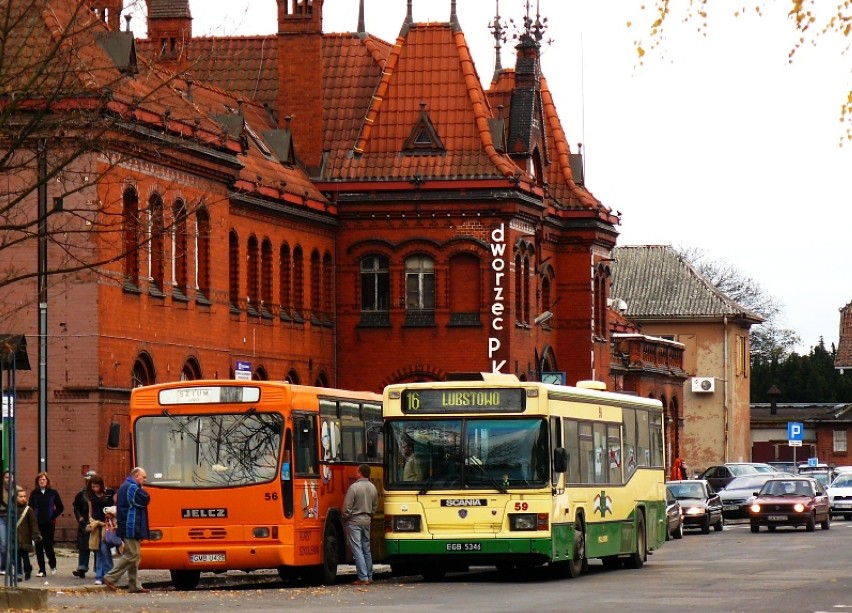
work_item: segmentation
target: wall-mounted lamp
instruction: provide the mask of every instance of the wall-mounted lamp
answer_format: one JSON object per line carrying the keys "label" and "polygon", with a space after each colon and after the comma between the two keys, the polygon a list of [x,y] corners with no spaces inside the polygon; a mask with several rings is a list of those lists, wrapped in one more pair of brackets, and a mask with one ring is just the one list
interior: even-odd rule
{"label": "wall-mounted lamp", "polygon": [[548,310],[543,312],[534,319],[534,325],[542,325],[549,321],[553,316],[553,312]]}

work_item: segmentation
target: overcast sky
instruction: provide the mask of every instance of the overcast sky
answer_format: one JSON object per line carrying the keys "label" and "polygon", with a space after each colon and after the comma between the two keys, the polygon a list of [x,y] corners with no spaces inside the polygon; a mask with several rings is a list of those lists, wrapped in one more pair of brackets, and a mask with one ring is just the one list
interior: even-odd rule
{"label": "overcast sky", "polygon": [[[789,4],[776,2],[762,15],[734,16],[727,2],[712,7],[706,36],[673,16],[662,51],[650,51],[638,66],[635,41],[647,33],[651,17],[639,9],[654,0],[531,0],[530,7],[548,18],[542,64],[571,147],[582,141],[586,162],[586,185],[603,203],[622,213],[620,244],[665,244],[700,247],[713,259],[730,262],[783,304],[783,326],[793,329],[803,339],[798,351],[805,353],[823,337],[828,345],[838,342],[840,308],[852,300],[852,210],[848,180],[852,174],[852,145],[838,146],[846,131],[838,116],[849,89],[851,60],[831,38],[801,51],[790,65],[787,52],[798,37],[785,12]],[[191,0],[194,35],[266,34],[276,32],[276,0]],[[487,27],[495,17],[496,0],[456,0],[459,19],[481,78],[489,82],[494,66],[494,40]],[[388,41],[395,40],[405,15],[407,0],[366,0],[366,30]],[[358,0],[324,0],[325,32],[355,31],[358,17]],[[448,21],[451,0],[413,0],[415,21]],[[501,17],[520,23],[526,11],[527,0],[500,0]],[[515,65],[512,40],[503,47],[503,67]],[[143,19],[134,18],[134,30],[144,35]]]}

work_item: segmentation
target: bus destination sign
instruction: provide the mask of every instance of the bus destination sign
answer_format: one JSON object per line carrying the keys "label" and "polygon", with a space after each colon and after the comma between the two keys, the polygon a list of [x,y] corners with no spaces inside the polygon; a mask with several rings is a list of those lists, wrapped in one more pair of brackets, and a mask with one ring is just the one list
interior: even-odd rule
{"label": "bus destination sign", "polygon": [[519,388],[479,389],[465,388],[463,389],[431,389],[405,390],[402,394],[402,412],[408,414],[484,413],[522,413],[525,409],[525,396],[524,389]]}

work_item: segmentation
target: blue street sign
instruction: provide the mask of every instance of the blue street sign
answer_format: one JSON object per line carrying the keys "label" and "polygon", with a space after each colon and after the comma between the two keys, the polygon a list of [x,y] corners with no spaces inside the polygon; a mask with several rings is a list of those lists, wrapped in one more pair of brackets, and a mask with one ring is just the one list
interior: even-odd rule
{"label": "blue street sign", "polygon": [[251,380],[251,363],[246,361],[236,361],[235,368],[235,379],[240,380]]}
{"label": "blue street sign", "polygon": [[788,422],[788,441],[802,441],[804,437],[804,430],[803,423],[799,422]]}

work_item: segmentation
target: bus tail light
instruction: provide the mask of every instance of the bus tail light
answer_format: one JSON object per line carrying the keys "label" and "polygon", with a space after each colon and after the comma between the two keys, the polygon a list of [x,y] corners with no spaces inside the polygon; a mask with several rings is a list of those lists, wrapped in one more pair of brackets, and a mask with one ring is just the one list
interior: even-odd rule
{"label": "bus tail light", "polygon": [[154,541],[162,540],[163,536],[163,532],[160,530],[149,530],[149,540]]}
{"label": "bus tail light", "polygon": [[386,531],[395,532],[421,532],[421,517],[418,515],[395,515],[386,518]]}
{"label": "bus tail light", "polygon": [[252,529],[252,534],[254,538],[270,538],[270,529],[267,527],[256,527]]}

